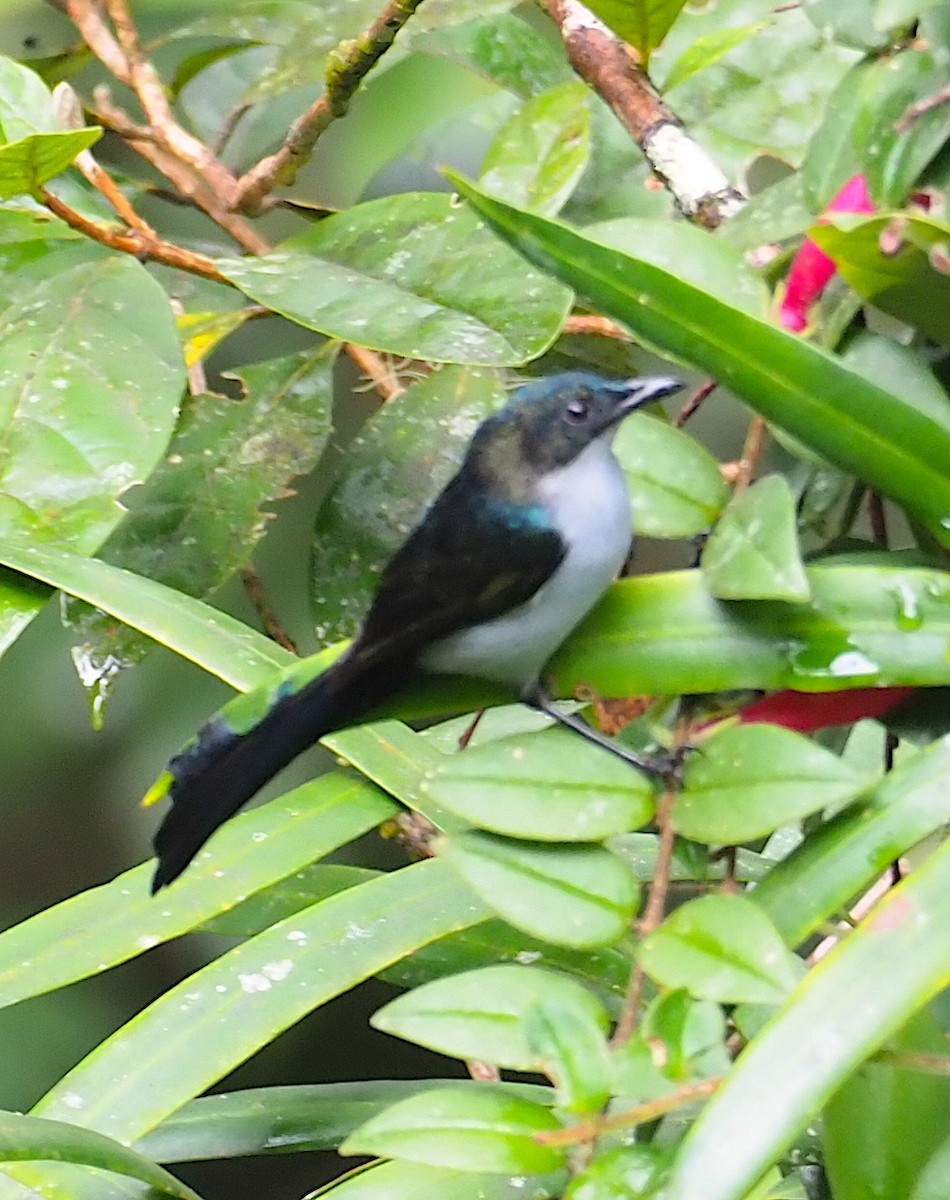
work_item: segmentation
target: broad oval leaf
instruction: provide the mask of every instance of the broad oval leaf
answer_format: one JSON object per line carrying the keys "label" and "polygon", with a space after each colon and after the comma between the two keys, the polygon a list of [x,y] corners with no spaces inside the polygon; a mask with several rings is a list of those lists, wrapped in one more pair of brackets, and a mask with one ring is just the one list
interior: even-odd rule
{"label": "broad oval leaf", "polygon": [[530,1039],[527,1021],[532,1010],[541,1004],[557,1004],[570,1028],[590,1027],[602,1036],[609,1022],[605,1010],[588,989],[570,978],[532,966],[504,965],[466,972],[429,983],[397,998],[376,1012],[371,1023],[382,1031],[459,1058],[483,1061],[522,1071],[538,1071],[545,1063]]}
{"label": "broad oval leaf", "polygon": [[649,976],[669,988],[686,988],[693,996],[728,1003],[779,1004],[797,984],[805,968],[786,948],[777,931],[759,907],[744,896],[720,894],[694,899],[676,910],[640,945],[638,959]]}
{"label": "broad oval leaf", "polygon": [[564,845],[537,845],[478,832],[468,832],[446,838],[442,848],[447,859],[485,903],[511,924],[539,938],[559,945],[579,948],[610,944],[623,936],[631,921],[637,904],[637,887],[627,869],[608,851],[596,846]]}
{"label": "broad oval leaf", "polygon": [[552,842],[595,841],[642,826],[651,818],[654,809],[652,784],[644,774],[565,729],[551,729],[527,736],[506,738],[447,757],[428,775],[424,788],[439,804],[474,824],[497,833]]}
{"label": "broad oval leaf", "polygon": [[574,80],[533,97],[503,126],[490,146],[482,164],[480,180],[486,191],[548,216],[556,214],[569,199],[586,168],[591,150],[590,90],[581,82]]}
{"label": "broad oval leaf", "polygon": [[663,538],[686,538],[705,532],[715,521],[731,495],[715,459],[695,438],[659,420],[643,415],[634,415],[620,426],[613,443],[614,451],[628,478],[633,506],[635,531],[645,536]]}
{"label": "broad oval leaf", "polygon": [[721,599],[750,599],[777,600],[799,603],[809,600],[810,590],[798,543],[794,500],[788,484],[782,476],[772,475],[758,480],[729,503],[704,547],[702,568],[712,594]]}
{"label": "broad oval leaf", "polygon": [[759,838],[822,808],[844,804],[865,785],[868,780],[842,759],[801,735],[770,725],[742,725],[730,727],[704,741],[700,750],[691,756],[686,765],[683,787],[676,800],[673,822],[679,835],[711,845],[733,845]]}
{"label": "broad oval leaf", "polygon": [[482,225],[472,212],[456,205],[450,196],[437,193],[407,193],[365,203],[322,221],[264,256],[218,260],[219,269],[245,294],[295,322],[328,335],[412,359],[490,365],[518,365],[538,356],[553,342],[568,311],[571,298],[566,288],[537,271],[525,269],[523,261]]}
{"label": "broad oval leaf", "polygon": [[561,1129],[560,1123],[549,1109],[515,1095],[503,1085],[487,1085],[480,1090],[441,1088],[401,1101],[361,1126],[341,1146],[340,1153],[394,1157],[429,1165],[498,1173],[523,1172],[527,1174],[554,1171],[566,1163],[566,1150],[541,1144],[534,1135]]}

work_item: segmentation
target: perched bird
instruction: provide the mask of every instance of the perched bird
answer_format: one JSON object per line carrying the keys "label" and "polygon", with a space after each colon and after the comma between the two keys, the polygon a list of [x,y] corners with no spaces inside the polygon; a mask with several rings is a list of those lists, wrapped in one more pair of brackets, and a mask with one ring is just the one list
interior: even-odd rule
{"label": "perched bird", "polygon": [[477,429],[459,469],[383,572],[360,634],[337,663],[296,691],[282,694],[256,726],[238,733],[219,716],[206,723],[195,740],[170,762],[161,789],[173,802],[153,842],[158,858],[152,892],[176,879],[211,835],[284,766],[326,734],[357,721],[401,688],[412,670],[477,676],[511,688],[512,693],[638,765],[650,765],[574,716],[559,712],[540,684],[543,666],[608,587],[627,557],[632,540],[631,507],[625,476],[610,447],[619,422],[638,407],[679,390],[680,382],[670,377],[644,377],[618,381],[573,371],[523,386]]}

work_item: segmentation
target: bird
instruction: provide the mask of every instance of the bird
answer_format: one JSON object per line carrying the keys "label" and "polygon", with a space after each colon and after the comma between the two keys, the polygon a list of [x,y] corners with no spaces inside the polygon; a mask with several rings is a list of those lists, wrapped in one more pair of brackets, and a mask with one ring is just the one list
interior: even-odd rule
{"label": "bird", "polygon": [[610,585],[629,555],[633,534],[629,485],[611,446],[619,424],[630,413],[679,390],[682,382],[668,375],[613,379],[586,371],[568,371],[523,385],[478,426],[454,475],[383,570],[362,627],[347,651],[328,669],[294,691],[285,685],[263,717],[249,729],[232,729],[222,713],[211,719],[171,762],[147,799],[167,795],[172,802],[153,840],[158,861],[152,884],[153,893],[177,879],[215,830],[241,808],[274,775],[322,737],[362,718],[400,690],[411,672],[448,673],[488,680],[637,766],[651,769],[654,764],[590,727],[579,715],[560,711],[542,683],[545,664]]}

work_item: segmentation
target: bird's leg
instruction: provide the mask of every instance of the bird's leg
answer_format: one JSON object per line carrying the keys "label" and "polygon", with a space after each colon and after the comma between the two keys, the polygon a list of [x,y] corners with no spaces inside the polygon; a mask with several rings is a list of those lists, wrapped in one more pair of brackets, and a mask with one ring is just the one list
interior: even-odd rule
{"label": "bird's leg", "polygon": [[633,766],[659,778],[667,778],[672,775],[678,776],[682,761],[679,754],[660,755],[653,757],[640,754],[596,729],[579,715],[562,712],[539,681],[522,693],[523,702],[541,712]]}

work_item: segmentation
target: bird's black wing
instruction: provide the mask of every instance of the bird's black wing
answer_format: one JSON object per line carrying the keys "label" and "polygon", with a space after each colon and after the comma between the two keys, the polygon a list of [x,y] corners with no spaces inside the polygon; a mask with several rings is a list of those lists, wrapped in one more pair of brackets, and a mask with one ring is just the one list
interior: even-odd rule
{"label": "bird's black wing", "polygon": [[553,574],[565,556],[566,546],[557,531],[538,518],[539,511],[499,502],[486,502],[484,495],[469,489],[461,477],[455,477],[383,572],[376,593],[353,652],[375,660],[392,655],[412,657],[443,637],[501,615],[528,601]]}

